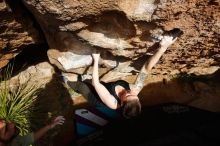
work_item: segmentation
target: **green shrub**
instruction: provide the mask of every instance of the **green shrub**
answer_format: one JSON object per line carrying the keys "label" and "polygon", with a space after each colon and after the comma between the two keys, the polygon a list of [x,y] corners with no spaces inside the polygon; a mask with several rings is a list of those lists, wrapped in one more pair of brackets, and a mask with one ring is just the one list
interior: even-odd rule
{"label": "green shrub", "polygon": [[30,85],[28,82],[22,85],[21,85],[16,89],[11,89],[10,86],[10,80],[12,73],[12,68],[13,68],[10,64],[2,73],[1,79],[0,82],[0,119],[2,119],[6,121],[7,122],[11,122],[15,123],[17,128],[19,129],[20,135],[24,135],[28,133],[30,131],[31,121],[33,111],[36,111],[37,106],[36,108],[34,105],[35,102],[40,89],[39,86],[35,85]]}

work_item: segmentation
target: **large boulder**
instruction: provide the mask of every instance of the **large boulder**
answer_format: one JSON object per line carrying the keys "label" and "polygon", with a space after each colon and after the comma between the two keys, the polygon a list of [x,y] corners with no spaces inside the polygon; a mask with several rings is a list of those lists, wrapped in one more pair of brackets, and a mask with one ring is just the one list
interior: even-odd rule
{"label": "large boulder", "polygon": [[161,60],[161,61],[153,71],[154,74],[176,74],[182,72],[187,72],[192,71],[192,68],[200,68],[214,66],[218,69],[219,63],[219,26],[219,1],[207,1],[165,0],[161,1],[153,0],[103,0],[83,1],[77,0],[73,1],[65,0],[61,1],[53,0],[23,0],[24,5],[32,12],[41,27],[45,35],[50,48],[48,51],[48,56],[51,63],[55,65],[61,70],[65,72],[69,72],[75,74],[81,74],[90,75],[92,60],[91,53],[99,51],[101,54],[101,63],[100,73],[105,81],[107,80],[125,76],[138,71],[148,56],[155,48],[156,37],[161,35],[164,31],[168,31],[174,28],[180,28],[184,33],[182,37],[173,45],[169,49]]}
{"label": "large boulder", "polygon": [[32,0],[24,0],[23,2],[29,10],[33,13],[45,34],[48,43],[50,47],[48,54],[50,62],[55,65],[64,72],[70,72],[76,74],[91,74],[91,69],[92,59],[91,54],[97,51],[101,52],[101,59],[100,64],[102,64],[101,74],[111,73],[120,71],[119,75],[114,76],[119,77],[131,74],[131,71],[136,69],[132,63],[139,57],[145,54],[147,50],[146,47],[152,46],[152,40],[145,36],[153,26],[147,22],[151,21],[151,16],[156,8],[156,2],[153,0],[122,0],[86,1],[70,1],[66,0],[62,1],[50,1],[42,0],[38,1]]}

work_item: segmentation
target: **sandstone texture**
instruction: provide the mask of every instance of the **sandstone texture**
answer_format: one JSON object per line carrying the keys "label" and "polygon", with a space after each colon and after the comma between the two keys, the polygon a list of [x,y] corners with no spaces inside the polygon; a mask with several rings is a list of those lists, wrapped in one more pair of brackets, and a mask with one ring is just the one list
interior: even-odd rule
{"label": "sandstone texture", "polygon": [[[149,58],[157,47],[158,39],[165,32],[177,28],[182,30],[183,34],[166,52],[157,65],[152,71],[152,74],[168,74],[173,75],[182,73],[209,74],[214,72],[219,69],[219,55],[220,49],[219,44],[220,34],[220,8],[218,0],[204,0],[200,1],[192,0],[121,0],[93,0],[95,1],[67,0],[60,1],[54,0],[22,0],[23,4],[29,10],[16,11],[16,15],[4,2],[1,2],[1,13],[3,20],[1,24],[1,41],[2,51],[7,53],[1,53],[1,66],[3,66],[15,55],[10,52],[19,52],[18,49],[29,44],[38,42],[37,36],[38,32],[31,27],[36,21],[40,26],[49,46],[47,53],[50,62],[57,67],[63,72],[70,73],[74,76],[81,74],[90,79],[92,68],[91,66],[93,61],[91,55],[94,52],[101,52],[100,73],[102,80],[106,81],[137,73],[146,60]],[[27,11],[34,16],[35,22],[23,23],[28,21],[22,17],[17,18],[17,16],[24,16],[22,11]],[[5,1],[10,4],[11,0]],[[8,53],[7,49],[11,50]],[[22,20],[18,22],[15,20]]]}
{"label": "sandstone texture", "polygon": [[22,4],[20,0],[15,2],[10,1],[7,3],[4,1],[0,1],[0,68],[4,67],[8,62],[18,54],[26,47],[31,44],[38,44],[43,42],[43,38],[40,38],[40,34],[39,30],[36,29],[34,25],[35,25],[29,14],[25,8]]}
{"label": "sandstone texture", "polygon": [[172,1],[166,0],[159,5],[155,13],[155,19],[158,20],[162,19],[163,20],[156,23],[160,26],[165,29],[163,30],[168,30],[174,27],[180,28],[185,33],[172,47],[166,54],[164,58],[164,64],[161,64],[161,69],[167,67],[169,71],[177,69],[181,72],[198,73],[204,74],[204,70],[206,69],[208,75],[210,71],[214,66],[218,68],[219,67],[220,49],[220,4],[219,0],[214,1],[212,0],[208,1],[204,0],[200,1],[192,0],[176,0]]}

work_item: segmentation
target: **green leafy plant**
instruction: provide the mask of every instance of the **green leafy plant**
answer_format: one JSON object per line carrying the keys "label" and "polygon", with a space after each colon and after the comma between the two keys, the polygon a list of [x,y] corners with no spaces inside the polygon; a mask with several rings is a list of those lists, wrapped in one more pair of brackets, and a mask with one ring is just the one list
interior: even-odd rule
{"label": "green leafy plant", "polygon": [[15,123],[17,128],[19,129],[19,133],[20,135],[24,135],[29,132],[31,124],[31,120],[33,111],[36,111],[35,102],[40,89],[39,86],[35,85],[29,85],[28,81],[27,83],[21,85],[15,89],[11,89],[10,87],[10,83],[9,79],[11,78],[12,72],[12,65],[9,65],[3,72],[1,76],[0,89],[0,119],[4,120],[7,122],[11,122]]}

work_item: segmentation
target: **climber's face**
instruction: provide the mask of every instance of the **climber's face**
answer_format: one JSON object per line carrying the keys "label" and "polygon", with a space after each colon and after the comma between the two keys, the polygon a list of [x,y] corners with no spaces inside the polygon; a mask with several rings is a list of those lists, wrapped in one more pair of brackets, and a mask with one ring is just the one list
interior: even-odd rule
{"label": "climber's face", "polygon": [[139,99],[135,92],[134,92],[130,90],[126,90],[122,96],[121,97],[121,102],[122,104],[128,101],[134,100],[135,99]]}

